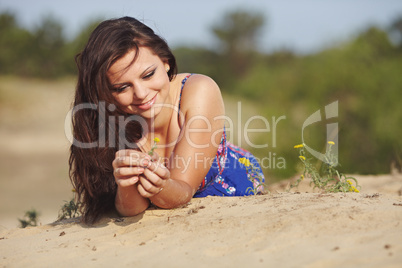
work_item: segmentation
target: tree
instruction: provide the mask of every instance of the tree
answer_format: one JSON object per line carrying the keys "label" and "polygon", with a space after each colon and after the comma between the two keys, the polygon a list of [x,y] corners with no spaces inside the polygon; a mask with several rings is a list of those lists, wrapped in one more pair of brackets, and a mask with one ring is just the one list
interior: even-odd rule
{"label": "tree", "polygon": [[213,34],[218,38],[223,55],[228,63],[227,68],[232,71],[235,75],[243,75],[250,65],[253,59],[253,54],[257,51],[259,34],[265,21],[264,17],[262,14],[255,12],[248,12],[239,10],[239,11],[230,12],[225,15],[220,23],[212,27]]}
{"label": "tree", "polygon": [[229,54],[235,54],[253,51],[257,50],[257,45],[258,35],[261,29],[264,24],[264,15],[257,13],[251,13],[244,11],[234,11],[225,15],[222,22],[212,28],[213,32],[220,42],[224,51]]}
{"label": "tree", "polygon": [[390,28],[391,32],[395,32],[397,36],[398,40],[397,39],[400,48],[402,48],[402,15],[399,16],[399,17],[394,20],[391,24]]}
{"label": "tree", "polygon": [[63,26],[58,20],[51,16],[46,16],[36,28],[33,33],[34,37],[34,41],[32,45],[31,51],[31,55],[34,59],[36,74],[40,76],[49,77],[53,77],[57,76],[62,72],[64,68],[63,63],[63,57],[66,41],[63,35]]}
{"label": "tree", "polygon": [[63,55],[64,59],[63,58],[66,73],[71,74],[76,74],[77,69],[75,61],[75,56],[83,50],[88,40],[91,33],[102,20],[100,19],[94,19],[90,21],[89,21],[73,40],[67,44]]}
{"label": "tree", "polygon": [[19,27],[14,14],[8,12],[0,13],[0,74],[8,74],[13,73],[20,74],[24,74],[26,69],[27,69],[25,60],[29,53],[30,46],[32,42],[32,34],[26,30]]}

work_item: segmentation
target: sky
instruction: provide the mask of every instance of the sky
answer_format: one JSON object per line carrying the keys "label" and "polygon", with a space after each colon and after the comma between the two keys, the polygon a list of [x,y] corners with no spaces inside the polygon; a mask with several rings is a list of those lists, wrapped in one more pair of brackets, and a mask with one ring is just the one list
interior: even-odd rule
{"label": "sky", "polygon": [[97,19],[106,19],[124,16],[131,16],[141,20],[167,40],[171,47],[182,45],[196,45],[212,48],[217,44],[210,28],[221,21],[225,13],[239,9],[262,12],[266,18],[266,22],[260,36],[260,49],[267,52],[283,48],[287,48],[299,53],[313,53],[328,46],[347,40],[371,25],[386,27],[398,16],[402,16],[402,0],[274,0],[204,0],[200,1],[188,0],[152,0],[148,1],[130,0],[97,1],[87,0],[0,0],[0,12],[9,11],[13,12],[23,27],[32,28],[39,24],[43,16],[51,15],[62,23],[67,37],[73,37],[90,21]]}

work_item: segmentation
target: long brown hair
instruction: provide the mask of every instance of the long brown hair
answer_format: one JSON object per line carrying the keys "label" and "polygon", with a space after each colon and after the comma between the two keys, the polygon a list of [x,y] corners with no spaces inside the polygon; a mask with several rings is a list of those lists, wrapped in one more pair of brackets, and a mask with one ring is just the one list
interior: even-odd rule
{"label": "long brown hair", "polygon": [[[104,214],[114,209],[114,203],[117,187],[113,174],[112,162],[118,149],[129,148],[135,148],[135,142],[142,137],[142,127],[138,120],[127,120],[134,115],[126,114],[119,109],[112,95],[112,87],[106,74],[111,65],[130,51],[134,49],[137,53],[140,46],[148,47],[165,62],[169,64],[168,76],[171,81],[177,73],[176,61],[166,42],[162,38],[155,34],[153,30],[136,19],[128,17],[104,21],[97,26],[90,36],[87,44],[82,52],[75,57],[78,69],[78,78],[73,105],[73,112],[72,121],[74,141],[70,148],[69,169],[70,179],[77,194],[77,200],[81,203],[82,219],[85,223],[90,224],[95,223]],[[124,129],[120,124],[123,116]],[[137,55],[133,59],[133,65],[136,59]]]}

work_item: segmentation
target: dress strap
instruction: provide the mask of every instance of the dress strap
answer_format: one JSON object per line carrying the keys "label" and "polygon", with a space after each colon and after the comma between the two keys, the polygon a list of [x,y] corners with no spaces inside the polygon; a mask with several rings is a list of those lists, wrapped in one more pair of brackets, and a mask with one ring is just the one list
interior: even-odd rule
{"label": "dress strap", "polygon": [[182,83],[180,91],[179,101],[178,108],[178,116],[179,116],[181,105],[181,99],[183,90],[185,83],[190,76],[194,74],[192,73],[188,75],[182,80],[181,84]]}

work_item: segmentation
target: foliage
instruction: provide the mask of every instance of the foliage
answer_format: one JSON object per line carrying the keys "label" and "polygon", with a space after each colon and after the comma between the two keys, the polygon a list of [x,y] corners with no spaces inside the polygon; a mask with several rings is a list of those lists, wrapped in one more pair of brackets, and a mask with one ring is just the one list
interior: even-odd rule
{"label": "foliage", "polygon": [[27,58],[29,54],[29,46],[33,39],[32,34],[28,31],[19,27],[16,20],[14,15],[10,13],[4,13],[0,15],[0,72],[3,74],[15,73],[18,70],[17,74],[25,74],[30,67],[30,62]]}
{"label": "foliage", "polygon": [[64,66],[63,64],[64,73],[69,74],[75,75],[77,71],[75,60],[76,55],[81,52],[84,48],[87,41],[91,33],[100,22],[100,19],[94,19],[89,21],[87,25],[83,27],[83,28],[75,38],[66,43],[64,50],[63,57]]}
{"label": "foliage", "polygon": [[392,33],[396,33],[396,41],[399,48],[402,48],[402,16],[400,16],[393,21],[389,27],[390,32]]}
{"label": "foliage", "polygon": [[241,76],[245,74],[254,61],[255,56],[255,51],[257,51],[258,45],[258,39],[263,26],[264,26],[265,19],[263,15],[257,12],[248,12],[241,10],[236,10],[225,14],[221,22],[212,27],[212,31],[219,41],[219,50],[222,54],[222,62],[226,63],[223,67],[228,71],[230,71],[232,76]]}
{"label": "foliage", "polygon": [[58,218],[58,222],[59,221],[66,219],[70,219],[73,218],[78,217],[81,215],[80,208],[80,204],[78,201],[77,203],[74,197],[69,201],[65,201],[65,203],[62,207],[59,212]]}
{"label": "foliage", "polygon": [[242,52],[253,51],[257,49],[257,41],[261,28],[264,24],[264,16],[259,13],[248,12],[241,10],[226,13],[223,18],[222,22],[212,27],[212,30],[216,37],[219,39],[224,52],[233,55]]}
{"label": "foliage", "polygon": [[[293,175],[297,164],[287,147],[290,142],[296,143],[300,140],[303,122],[315,111],[334,101],[339,101],[339,114],[336,120],[339,125],[339,134],[340,158],[344,164],[343,168],[350,173],[372,174],[377,173],[389,173],[392,162],[401,170],[402,143],[400,139],[398,127],[402,121],[402,111],[399,107],[400,91],[402,87],[402,77],[399,73],[402,68],[402,53],[391,44],[385,32],[377,28],[370,27],[354,39],[312,55],[275,57],[272,55],[279,54],[286,55],[286,52],[277,52],[256,62],[246,75],[227,86],[222,84],[222,90],[229,91],[256,104],[263,103],[265,107],[260,110],[260,114],[267,118],[274,116],[286,115],[286,119],[281,122],[276,130],[277,144],[266,149],[247,148],[260,158],[272,151],[285,158],[288,168],[284,169],[269,168],[264,170],[268,177],[288,177]],[[310,126],[304,130],[305,142],[318,151],[325,145],[326,122],[323,121]]]}
{"label": "foliage", "polygon": [[[318,188],[326,192],[358,192],[360,191],[356,188],[360,188],[356,179],[350,176],[346,176],[345,174],[341,173],[335,168],[338,164],[338,160],[337,156],[332,151],[332,147],[335,143],[329,140],[327,151],[326,149],[325,157],[321,163],[320,161],[321,168],[319,172],[316,167],[311,161],[314,158],[308,152],[305,148],[304,144],[294,146],[295,149],[299,149],[299,159],[303,164],[304,170],[300,177],[294,185],[290,185],[289,191],[292,188],[297,187],[302,180],[306,177],[311,179],[310,185],[313,185],[314,188]],[[355,184],[354,187],[352,180]]]}
{"label": "foliage", "polygon": [[[299,55],[288,49],[283,49],[269,53],[258,51],[258,39],[266,20],[260,13],[237,10],[222,15],[222,20],[211,27],[218,45],[215,49],[200,47],[178,47],[174,49],[180,72],[202,73],[210,76],[218,83],[224,94],[232,96],[240,101],[249,102],[257,109],[256,113],[268,119],[273,117],[286,116],[278,125],[275,131],[276,143],[262,149],[247,148],[259,158],[266,157],[270,152],[286,159],[286,169],[271,167],[263,169],[267,177],[277,179],[294,175],[298,161],[288,149],[288,144],[300,142],[303,123],[309,115],[333,101],[339,101],[339,114],[336,120],[339,125],[339,156],[347,173],[359,173],[364,174],[389,172],[393,162],[400,171],[402,167],[402,142],[399,136],[402,119],[402,109],[400,109],[400,91],[402,87],[402,36],[401,25],[402,17],[397,18],[385,29],[371,25],[357,33],[354,37],[310,55]],[[83,47],[91,31],[100,20],[93,20],[75,38],[68,40],[64,37],[62,25],[54,17],[46,17],[32,30],[27,30],[20,26],[12,13],[0,13],[0,75],[18,75],[51,78],[76,74],[74,57]],[[317,151],[326,146],[325,142],[326,122],[322,121],[310,126],[304,130],[304,142]],[[271,132],[259,135],[253,143],[264,143],[274,135],[271,124]],[[396,41],[390,37],[395,36],[400,37]]]}
{"label": "foliage", "polygon": [[39,214],[35,209],[31,209],[31,210],[25,212],[24,216],[22,219],[18,219],[20,223],[20,227],[23,228],[25,228],[29,226],[33,226],[31,227],[37,226],[37,223]]}
{"label": "foliage", "polygon": [[64,35],[63,30],[63,25],[55,18],[51,16],[44,17],[39,24],[29,31],[21,27],[16,20],[15,15],[9,12],[4,12],[0,14],[0,74],[4,75],[11,74],[23,76],[39,77],[44,78],[53,78],[75,74],[76,70],[74,56],[80,52],[89,36],[90,31],[98,24],[99,20],[93,21],[85,28],[72,40],[67,40]]}

